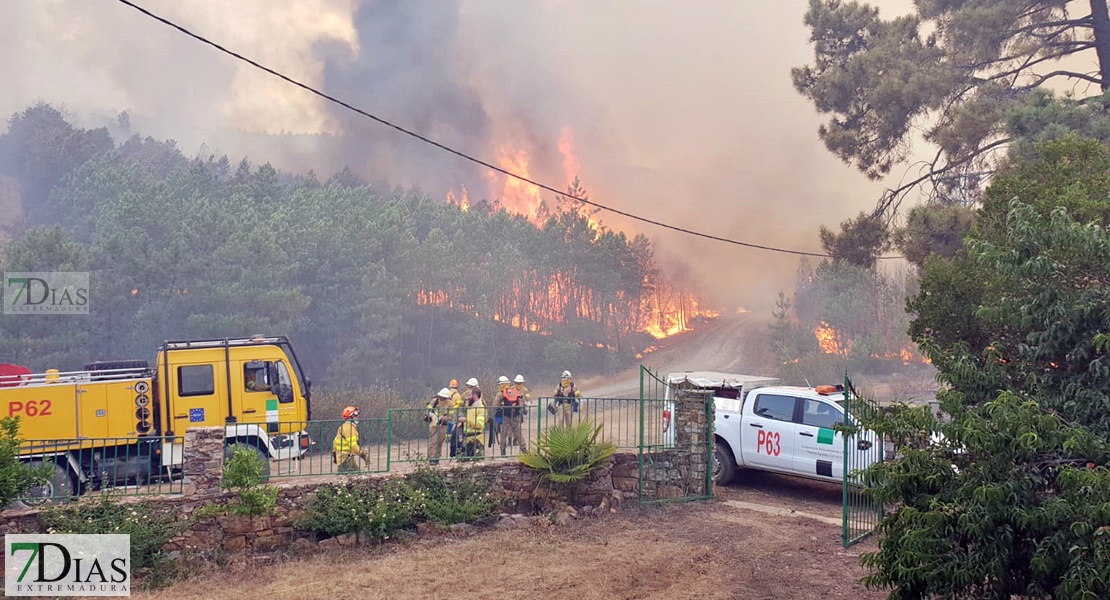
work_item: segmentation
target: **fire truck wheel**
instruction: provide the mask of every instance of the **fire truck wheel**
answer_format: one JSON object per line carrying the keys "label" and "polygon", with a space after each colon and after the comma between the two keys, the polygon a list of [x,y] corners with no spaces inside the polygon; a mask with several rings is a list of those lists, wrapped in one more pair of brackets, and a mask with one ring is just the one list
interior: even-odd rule
{"label": "fire truck wheel", "polygon": [[76,485],[73,475],[64,463],[59,464],[53,461],[32,460],[28,465],[34,469],[45,469],[53,474],[46,482],[28,489],[23,498],[13,502],[14,508],[30,508],[37,507],[47,504],[58,504],[70,502],[76,495]]}
{"label": "fire truck wheel", "polygon": [[264,466],[262,476],[262,483],[268,482],[271,472],[271,468],[269,456],[261,450],[255,446],[244,442],[236,442],[225,446],[224,457],[225,461],[231,458],[237,448],[243,448],[255,453],[259,458]]}

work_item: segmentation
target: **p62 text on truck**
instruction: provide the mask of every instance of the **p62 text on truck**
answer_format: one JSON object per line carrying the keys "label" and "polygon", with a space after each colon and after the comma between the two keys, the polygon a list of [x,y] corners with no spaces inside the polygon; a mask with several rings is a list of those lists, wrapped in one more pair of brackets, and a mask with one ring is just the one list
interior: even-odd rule
{"label": "p62 text on truck", "polygon": [[301,458],[311,444],[303,425],[310,417],[310,381],[305,377],[287,336],[166,341],[158,350],[153,368],[145,361],[90,362],[83,371],[33,374],[27,369],[5,364],[0,373],[0,410],[5,416],[20,417],[21,461],[54,469],[50,483],[34,490],[28,504],[77,495],[84,491],[180,479],[185,431],[192,427],[224,426],[228,454],[241,444],[267,460]]}
{"label": "p62 text on truck", "polygon": [[[740,467],[827,481],[843,481],[845,439],[836,426],[853,422],[845,412],[843,386],[822,385],[813,387],[781,386],[778,378],[711,372],[685,372],[668,374],[668,390],[689,389],[712,393],[714,405],[714,482],[719,485],[731,481]],[[849,440],[859,452],[852,457],[850,470],[863,469],[872,462],[883,460],[883,445],[875,432],[860,430]],[[668,422],[669,410],[663,417]]]}

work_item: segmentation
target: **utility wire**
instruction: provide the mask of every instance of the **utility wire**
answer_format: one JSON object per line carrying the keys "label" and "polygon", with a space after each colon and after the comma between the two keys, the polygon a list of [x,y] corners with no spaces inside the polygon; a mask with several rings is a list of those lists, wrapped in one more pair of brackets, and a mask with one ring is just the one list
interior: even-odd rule
{"label": "utility wire", "polygon": [[[466,160],[536,187],[596,208],[627,217],[631,219],[689,235],[749,248],[796,255],[823,258],[831,258],[826,254],[786,249],[745,242],[704,233],[672,225],[606,206],[578,196],[572,195],[502,168],[453,148],[367,112],[342,100],[325,93],[248,58],[127,0],[116,0],[119,2],[190,37],[293,85],[343,107],[371,120]],[[896,256],[879,257],[883,259],[902,258]]]}

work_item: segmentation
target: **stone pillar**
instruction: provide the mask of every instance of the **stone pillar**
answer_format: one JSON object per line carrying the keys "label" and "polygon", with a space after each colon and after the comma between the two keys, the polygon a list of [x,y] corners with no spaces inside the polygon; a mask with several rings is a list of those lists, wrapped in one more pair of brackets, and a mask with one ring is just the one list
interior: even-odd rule
{"label": "stone pillar", "polygon": [[185,434],[183,454],[183,467],[185,494],[191,493],[202,496],[217,494],[221,492],[220,488],[224,458],[224,445],[225,429],[221,427],[203,427],[188,429]]}
{"label": "stone pillar", "polygon": [[711,450],[708,442],[712,439],[712,397],[709,393],[690,390],[678,390],[676,405],[676,443],[679,454],[676,458],[686,469],[688,494],[694,496],[704,496],[710,493],[707,484],[710,454]]}

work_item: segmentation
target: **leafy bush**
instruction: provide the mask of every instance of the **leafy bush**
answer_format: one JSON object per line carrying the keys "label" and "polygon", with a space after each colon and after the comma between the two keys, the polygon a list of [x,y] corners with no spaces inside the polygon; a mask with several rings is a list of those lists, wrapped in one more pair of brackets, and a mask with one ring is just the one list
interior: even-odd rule
{"label": "leafy bush", "polygon": [[351,534],[377,539],[387,539],[396,531],[414,524],[414,499],[413,490],[397,477],[388,481],[380,491],[365,485],[352,484],[320,487],[310,508],[308,516],[298,525],[302,528],[332,536]]}
{"label": "leafy bush", "polygon": [[193,515],[197,518],[207,518],[230,513],[241,516],[258,516],[271,513],[276,505],[278,490],[275,486],[263,484],[267,476],[267,466],[266,459],[253,449],[247,446],[238,444],[232,447],[232,455],[225,462],[222,475],[221,488],[237,493],[237,502],[230,505],[223,505],[215,503],[209,503],[197,509]]}
{"label": "leafy bush", "polygon": [[555,484],[567,486],[574,492],[578,483],[585,479],[616,452],[615,444],[605,441],[599,442],[598,438],[602,430],[602,425],[595,425],[589,420],[585,419],[568,427],[556,426],[542,433],[529,451],[520,455],[520,461],[527,466],[541,472],[541,480]]}
{"label": "leafy bush", "polygon": [[421,503],[413,508],[415,515],[431,522],[447,525],[472,522],[493,514],[501,506],[501,500],[491,494],[491,486],[473,471],[459,470],[454,471],[449,482],[444,472],[427,466],[420,466],[416,472],[408,475],[405,480],[415,492],[414,498],[421,498]]}
{"label": "leafy bush", "polygon": [[427,466],[422,466],[414,473],[388,480],[380,490],[365,484],[330,485],[320,487],[305,519],[296,525],[302,528],[332,536],[354,534],[372,539],[388,539],[397,530],[413,526],[421,520],[445,525],[472,522],[492,514],[500,507],[500,501],[491,493],[490,484],[471,471],[456,470],[449,481],[445,473]]}
{"label": "leafy bush", "polygon": [[120,504],[107,495],[94,502],[55,507],[46,507],[39,513],[39,520],[48,533],[65,534],[130,534],[130,554],[132,569],[155,569],[164,565],[166,558],[163,548],[181,529],[182,525],[175,522],[172,515],[155,513],[149,506],[140,503]]}
{"label": "leafy bush", "polygon": [[53,469],[37,469],[29,466],[19,460],[19,450],[20,440],[18,436],[19,418],[6,417],[0,420],[0,508],[7,506],[14,499],[20,497],[29,489],[46,482],[53,473]]}
{"label": "leafy bush", "polygon": [[278,489],[272,485],[263,485],[267,469],[266,460],[253,450],[243,446],[237,446],[224,466],[221,488],[237,492],[239,503],[231,508],[236,515],[254,516],[271,513],[276,504]]}

